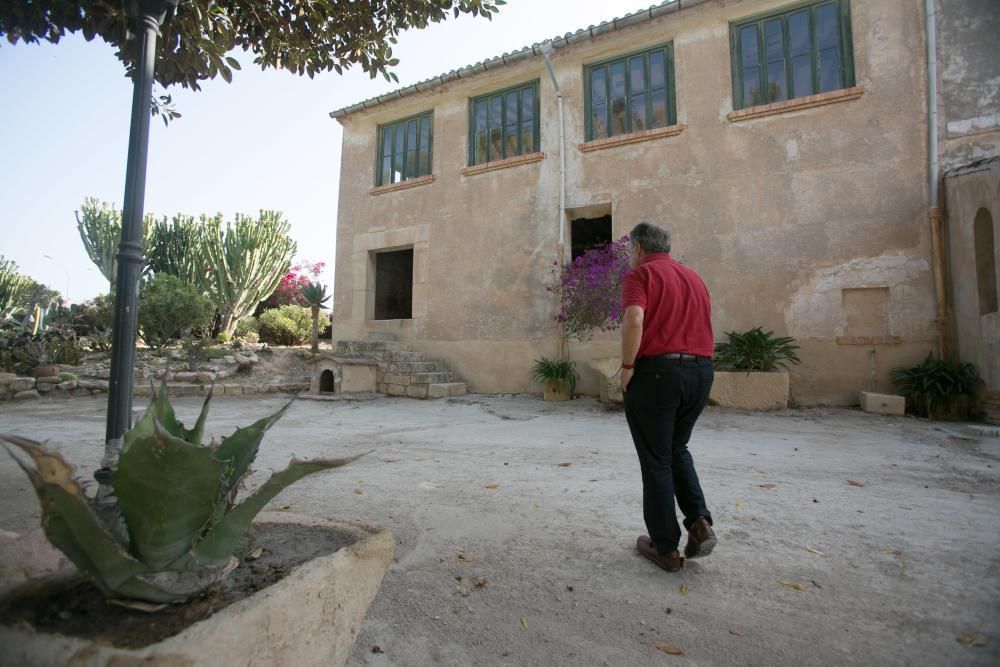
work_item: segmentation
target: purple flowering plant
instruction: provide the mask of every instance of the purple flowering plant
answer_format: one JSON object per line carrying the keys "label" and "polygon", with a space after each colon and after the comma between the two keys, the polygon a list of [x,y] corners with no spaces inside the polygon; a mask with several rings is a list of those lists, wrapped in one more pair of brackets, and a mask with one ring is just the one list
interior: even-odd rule
{"label": "purple flowering plant", "polygon": [[596,331],[612,331],[619,327],[623,310],[621,299],[621,283],[630,266],[629,241],[626,236],[611,243],[591,248],[571,262],[560,268],[557,263],[553,269],[553,286],[546,288],[559,297],[559,310],[555,319],[564,327],[565,336],[586,342]]}

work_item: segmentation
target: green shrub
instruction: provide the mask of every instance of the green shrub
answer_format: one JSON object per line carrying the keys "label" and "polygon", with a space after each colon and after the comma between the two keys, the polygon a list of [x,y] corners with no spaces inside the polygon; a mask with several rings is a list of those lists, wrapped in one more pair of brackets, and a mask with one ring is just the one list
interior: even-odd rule
{"label": "green shrub", "polygon": [[143,338],[150,347],[158,348],[189,334],[192,328],[207,327],[211,324],[213,309],[212,302],[195,287],[174,276],[160,273],[154,276],[143,284],[140,294],[138,319]]}
{"label": "green shrub", "polygon": [[227,344],[231,342],[233,337],[228,333],[223,331],[218,333],[215,338],[218,342],[223,344]]}
{"label": "green shrub", "polygon": [[75,366],[80,364],[85,353],[84,347],[73,337],[55,338],[50,343],[50,355],[53,363]]}
{"label": "green shrub", "polygon": [[575,363],[567,360],[554,360],[543,357],[534,361],[534,365],[532,369],[532,380],[539,383],[549,380],[559,383],[568,383],[571,395],[575,388],[576,382],[579,376],[575,368]]}
{"label": "green shrub", "polygon": [[74,307],[74,316],[72,322],[72,327],[78,337],[99,338],[99,334],[111,331],[114,310],[113,293],[100,295],[91,300]]}
{"label": "green shrub", "polygon": [[243,338],[249,333],[259,334],[260,329],[258,320],[253,316],[247,316],[239,321],[236,326],[234,334],[234,337],[239,338]]}
{"label": "green shrub", "polygon": [[934,359],[931,353],[922,362],[912,367],[898,367],[891,370],[890,378],[899,393],[906,397],[908,406],[916,414],[933,418],[961,420],[967,419],[977,411],[977,403],[985,385],[973,364]]}
{"label": "green shrub", "polygon": [[[312,321],[310,308],[293,305],[286,305],[263,312],[260,318],[260,340],[273,345],[300,345],[306,342],[310,337],[312,329]],[[324,329],[330,322],[325,314],[320,314],[319,319],[319,326]]]}
{"label": "green shrub", "polygon": [[232,353],[229,349],[217,347],[214,347],[204,350],[204,358],[207,360],[215,360],[223,358],[230,355]]}
{"label": "green shrub", "polygon": [[75,374],[67,372],[61,372],[57,375],[60,379],[66,382],[77,380],[77,376]]}
{"label": "green shrub", "polygon": [[715,347],[715,364],[721,370],[762,371],[775,371],[781,368],[787,368],[789,364],[797,364],[801,362],[796,353],[800,346],[795,345],[793,337],[775,337],[773,331],[763,332],[762,327],[757,327],[748,331],[742,332],[731,331],[724,334],[729,338],[727,342],[717,343]]}

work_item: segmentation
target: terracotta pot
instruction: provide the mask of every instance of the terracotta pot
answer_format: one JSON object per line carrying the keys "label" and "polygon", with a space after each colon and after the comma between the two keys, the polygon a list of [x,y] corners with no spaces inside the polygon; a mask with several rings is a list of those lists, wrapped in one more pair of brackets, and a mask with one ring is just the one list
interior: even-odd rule
{"label": "terracotta pot", "polygon": [[543,383],[543,399],[546,401],[568,401],[571,397],[570,384],[563,380],[554,380],[546,379]]}
{"label": "terracotta pot", "polygon": [[59,376],[59,364],[41,364],[36,366],[33,372],[35,378]]}

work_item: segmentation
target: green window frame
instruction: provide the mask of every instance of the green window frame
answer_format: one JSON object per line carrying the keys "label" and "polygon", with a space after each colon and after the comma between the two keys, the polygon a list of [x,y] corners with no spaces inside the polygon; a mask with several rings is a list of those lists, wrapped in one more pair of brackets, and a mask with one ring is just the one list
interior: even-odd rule
{"label": "green window frame", "polygon": [[376,186],[388,185],[431,174],[433,145],[433,112],[425,112],[378,127],[378,149],[375,168],[376,178]]}
{"label": "green window frame", "polygon": [[730,25],[734,109],[748,108],[851,87],[855,84],[849,0],[824,0],[800,4],[791,8],[734,22]]}
{"label": "green window frame", "polygon": [[586,116],[586,137],[587,141],[607,138],[676,124],[676,112],[673,46],[671,42],[651,49],[629,54],[586,66],[584,79]]}
{"label": "green window frame", "polygon": [[477,165],[540,151],[540,132],[538,80],[493,92],[470,100],[469,107],[469,166]]}

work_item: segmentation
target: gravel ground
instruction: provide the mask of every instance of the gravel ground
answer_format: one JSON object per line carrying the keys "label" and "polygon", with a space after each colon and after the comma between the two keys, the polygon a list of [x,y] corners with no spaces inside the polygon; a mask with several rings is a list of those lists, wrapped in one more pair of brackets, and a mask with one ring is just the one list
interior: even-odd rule
{"label": "gravel ground", "polygon": [[[761,414],[711,408],[701,417],[691,445],[721,543],[710,558],[687,563],[682,573],[665,573],[637,555],[633,543],[643,529],[638,465],[623,415],[586,398],[556,405],[531,397],[470,396],[439,401],[380,398],[368,401],[298,402],[265,439],[258,468],[282,468],[289,458],[375,451],[348,467],[307,478],[277,497],[270,508],[385,525],[398,537],[397,561],[390,569],[362,627],[349,665],[995,665],[1000,664],[1000,439],[959,439],[926,421],[871,415],[849,409],[810,409]],[[0,406],[0,430],[52,441],[89,477],[100,459],[105,401],[97,398]],[[5,456],[0,458],[0,528],[22,533],[37,526],[37,506],[24,474]],[[280,407],[282,397],[221,397],[214,400],[208,431],[217,437]],[[192,422],[200,403],[195,399],[177,399],[178,416]],[[668,655],[656,646],[680,648],[683,655]]]}

